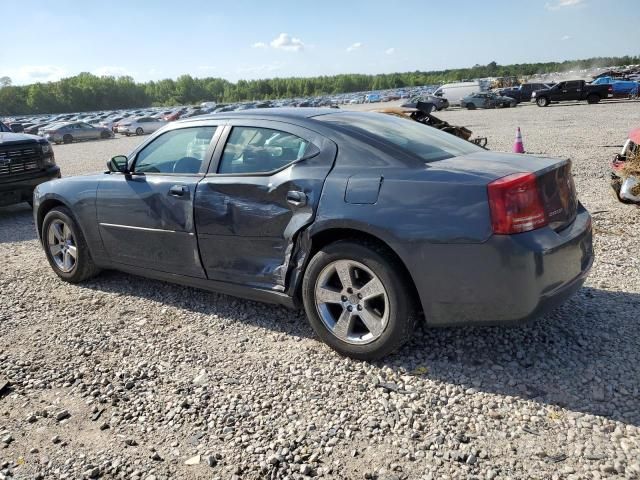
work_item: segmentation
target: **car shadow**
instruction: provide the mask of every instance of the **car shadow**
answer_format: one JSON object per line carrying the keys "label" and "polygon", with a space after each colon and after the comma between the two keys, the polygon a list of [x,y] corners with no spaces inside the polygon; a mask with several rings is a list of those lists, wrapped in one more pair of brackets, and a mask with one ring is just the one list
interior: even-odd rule
{"label": "car shadow", "polygon": [[291,309],[278,305],[263,303],[204,290],[136,276],[111,270],[102,272],[96,277],[77,285],[80,288],[85,288],[97,291],[139,297],[193,313],[231,319],[252,324],[276,332],[300,338],[312,338],[314,334],[303,311]]}
{"label": "car shadow", "polygon": [[12,243],[32,240],[37,239],[33,218],[32,209],[26,202],[14,205],[0,207],[0,244],[5,243]]}
{"label": "car shadow", "polygon": [[640,325],[640,294],[609,291],[585,287],[561,307],[541,318],[519,327],[469,327],[434,329],[422,329],[402,351],[381,363],[399,374],[420,374],[429,379],[483,392],[516,397],[555,407],[601,416],[640,427],[640,340],[637,332]]}
{"label": "car shadow", "polygon": [[[374,364],[392,369],[397,376],[409,374],[482,392],[531,400],[553,409],[558,407],[613,419],[627,424],[640,425],[640,346],[637,333],[639,322],[640,294],[608,291],[585,287],[564,305],[543,317],[519,327],[496,327],[418,328],[414,338],[400,352]],[[290,310],[283,307],[259,303],[158,281],[144,280],[145,286],[141,289],[137,277],[116,272],[106,272],[81,286],[96,290],[138,296],[195,313],[229,318],[295,337],[315,338],[302,310]]]}
{"label": "car shadow", "polygon": [[[548,315],[519,327],[468,327],[433,329],[418,328],[414,337],[400,352],[375,364],[388,367],[397,375],[410,374],[468,389],[531,400],[550,407],[562,407],[575,411],[607,417],[624,423],[640,426],[640,340],[637,332],[640,325],[640,294],[596,289],[584,287],[564,305]],[[78,287],[141,297],[188,311],[205,315],[214,315],[251,324],[294,337],[309,338],[315,337],[303,311],[255,302],[111,271],[107,271]],[[0,244],[29,241],[37,239],[30,207],[26,203],[0,208]]]}

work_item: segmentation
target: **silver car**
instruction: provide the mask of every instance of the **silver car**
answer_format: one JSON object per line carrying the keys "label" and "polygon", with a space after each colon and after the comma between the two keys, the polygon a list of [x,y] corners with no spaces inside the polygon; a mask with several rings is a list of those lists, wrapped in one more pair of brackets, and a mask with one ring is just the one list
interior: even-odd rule
{"label": "silver car", "polygon": [[138,118],[126,119],[119,121],[116,128],[117,132],[128,136],[133,134],[140,135],[151,133],[159,129],[168,123],[167,121],[149,117],[140,117]]}
{"label": "silver car", "polygon": [[71,143],[75,141],[113,138],[113,133],[107,128],[93,126],[84,122],[69,122],[67,123],[60,123],[48,126],[43,130],[41,130],[41,135],[49,141],[57,144],[62,143]]}

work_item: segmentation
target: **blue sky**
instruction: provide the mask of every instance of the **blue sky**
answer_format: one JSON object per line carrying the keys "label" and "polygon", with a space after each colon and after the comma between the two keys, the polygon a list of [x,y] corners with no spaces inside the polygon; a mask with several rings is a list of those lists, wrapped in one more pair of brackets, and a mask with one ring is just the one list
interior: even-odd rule
{"label": "blue sky", "polygon": [[466,0],[443,2],[404,0],[400,2],[378,1],[290,0],[239,0],[228,2],[185,0],[148,0],[111,2],[79,0],[35,0],[22,2],[2,0],[0,12],[3,47],[0,51],[0,76],[9,75],[16,85],[51,80],[85,71],[99,74],[130,75],[139,81],[175,77],[186,72],[196,77],[215,76],[231,80],[344,73],[378,73],[463,67],[495,61],[502,64],[574,59],[594,56],[637,55],[640,51],[640,12],[637,0],[498,0],[481,2]]}

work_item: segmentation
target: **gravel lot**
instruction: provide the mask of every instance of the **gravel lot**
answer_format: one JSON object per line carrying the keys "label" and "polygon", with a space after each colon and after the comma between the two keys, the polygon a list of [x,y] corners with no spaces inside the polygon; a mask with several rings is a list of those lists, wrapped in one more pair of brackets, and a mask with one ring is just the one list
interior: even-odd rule
{"label": "gravel lot", "polygon": [[[7,478],[291,478],[557,479],[640,478],[640,266],[639,209],[615,202],[609,190],[607,160],[619,149],[602,146],[622,144],[629,129],[640,124],[638,103],[621,102],[613,104],[552,106],[544,109],[529,105],[507,110],[445,111],[438,116],[488,137],[491,150],[511,150],[517,125],[522,129],[526,151],[573,158],[578,195],[594,216],[597,258],[587,285],[571,301],[553,313],[522,328],[419,329],[412,343],[386,361],[373,364],[343,359],[315,339],[302,313],[109,271],[79,287],[61,282],[52,272],[37,241],[27,206],[0,207],[0,256],[5,262],[0,279],[0,379],[11,383],[0,395],[0,480]],[[64,176],[103,170],[107,158],[128,151],[142,139],[134,137],[54,147]]]}

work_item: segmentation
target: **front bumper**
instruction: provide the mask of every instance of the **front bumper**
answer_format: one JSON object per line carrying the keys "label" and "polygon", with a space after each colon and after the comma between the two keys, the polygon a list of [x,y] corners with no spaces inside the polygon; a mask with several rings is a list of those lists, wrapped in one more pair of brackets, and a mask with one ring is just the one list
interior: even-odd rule
{"label": "front bumper", "polygon": [[482,244],[426,245],[414,252],[415,264],[423,265],[423,269],[409,268],[420,296],[427,324],[434,326],[518,324],[539,316],[563,303],[582,286],[593,263],[592,231],[591,216],[581,205],[573,223],[558,233],[548,227],[516,235],[495,235]]}
{"label": "front bumper", "polygon": [[33,192],[37,185],[53,179],[61,178],[61,172],[59,166],[52,166],[44,170],[30,173],[18,176],[14,176],[0,179],[0,206],[14,204],[32,200]]}

